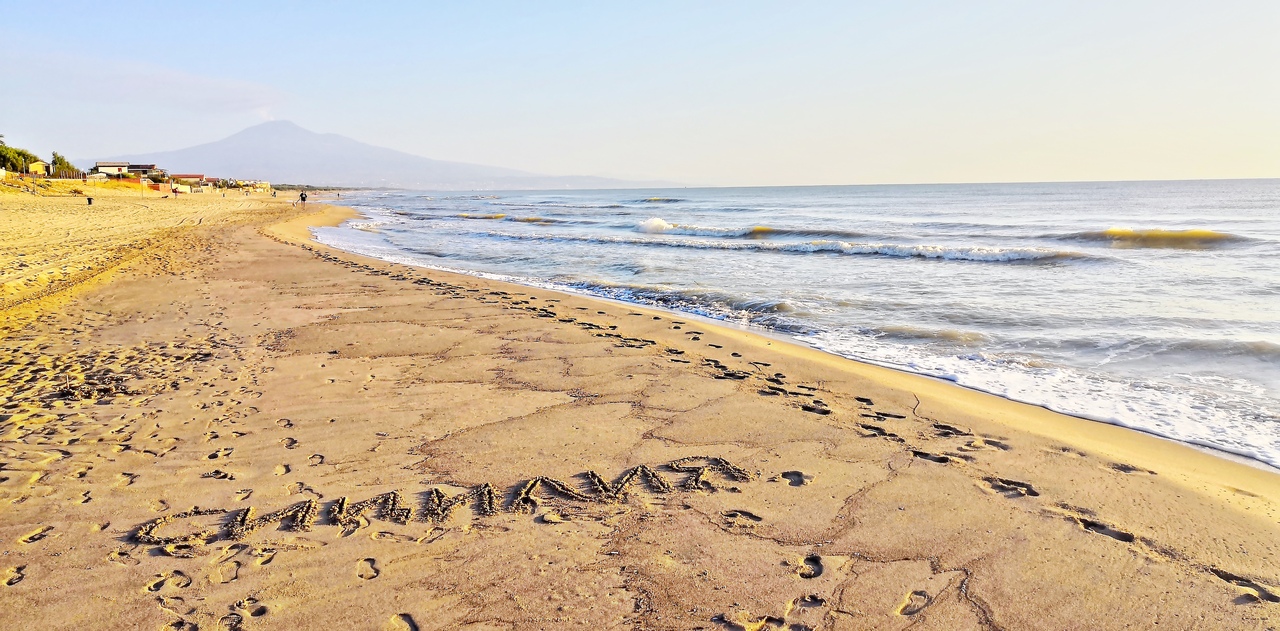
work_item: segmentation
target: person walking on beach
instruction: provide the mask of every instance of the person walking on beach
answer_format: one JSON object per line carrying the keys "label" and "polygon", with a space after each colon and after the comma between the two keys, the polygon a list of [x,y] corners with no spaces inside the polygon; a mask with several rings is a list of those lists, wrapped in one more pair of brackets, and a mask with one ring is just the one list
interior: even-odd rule
{"label": "person walking on beach", "polygon": [[304,191],[300,193],[299,200],[303,207],[305,208],[305,204],[307,200],[307,195],[305,191]]}

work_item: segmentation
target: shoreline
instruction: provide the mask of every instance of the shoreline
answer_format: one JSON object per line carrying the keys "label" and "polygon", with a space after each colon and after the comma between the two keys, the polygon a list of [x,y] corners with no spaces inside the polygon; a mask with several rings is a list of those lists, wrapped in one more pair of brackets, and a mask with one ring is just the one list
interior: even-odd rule
{"label": "shoreline", "polygon": [[632,308],[697,320],[707,326],[716,326],[763,337],[862,365],[878,367],[886,370],[951,386],[980,395],[988,396],[1086,422],[1119,428],[1186,448],[1236,464],[1248,466],[1273,475],[1280,475],[1280,467],[1260,459],[1211,445],[1175,439],[1143,428],[1112,421],[1059,411],[1042,404],[1022,401],[960,383],[956,381],[862,358],[848,356],[821,349],[805,342],[800,335],[779,332],[763,326],[722,320],[701,314],[639,303],[634,303],[557,286],[552,283],[526,284],[506,275],[469,270],[451,269],[400,261],[393,261],[342,249],[319,242],[310,232],[310,227],[338,227],[350,220],[372,220],[370,216],[355,209],[340,206],[345,212],[340,220],[328,216],[319,223],[307,227],[307,242],[333,251],[386,263],[470,277],[521,287],[550,291]]}
{"label": "shoreline", "polygon": [[0,626],[127,628],[510,628],[676,629],[1045,628],[1267,628],[1280,618],[1280,477],[1163,439],[1074,417],[672,312],[384,261],[312,243],[310,226],[340,223],[355,211],[327,204],[304,215],[276,201],[199,200],[203,224],[167,235],[163,241],[0,338],[5,406],[0,419],[0,588],[10,606],[0,612]]}

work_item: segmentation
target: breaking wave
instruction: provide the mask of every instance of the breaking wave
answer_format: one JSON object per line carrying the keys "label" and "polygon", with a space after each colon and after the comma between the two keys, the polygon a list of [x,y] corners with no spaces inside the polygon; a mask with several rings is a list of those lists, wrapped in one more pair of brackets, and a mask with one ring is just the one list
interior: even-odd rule
{"label": "breaking wave", "polygon": [[775,228],[767,226],[756,226],[733,228],[708,227],[693,225],[672,224],[660,218],[653,217],[636,225],[635,229],[640,232],[650,234],[668,234],[696,236],[737,237],[760,239],[776,236],[787,236],[853,238],[865,236],[861,233],[849,231],[825,229],[805,229]]}
{"label": "breaking wave", "polygon": [[1081,253],[1040,248],[1004,248],[977,246],[914,245],[879,243],[860,243],[835,240],[818,240],[801,243],[753,243],[698,240],[667,240],[624,237],[496,233],[490,232],[483,235],[494,238],[548,242],[572,242],[682,248],[710,250],[753,251],[804,254],[877,255],[883,256],[981,262],[1047,262],[1096,258]]}
{"label": "breaking wave", "polygon": [[716,319],[751,323],[784,333],[803,335],[815,333],[818,329],[794,317],[801,310],[786,301],[754,297],[737,296],[723,291],[691,289],[676,289],[639,285],[618,284],[597,282],[570,282],[563,286],[580,292],[621,301],[700,315]]}
{"label": "breaking wave", "polygon": [[484,214],[474,214],[464,213],[453,216],[457,218],[477,220],[503,220],[512,222],[534,224],[547,225],[565,223],[594,223],[596,222],[582,220],[578,221],[572,221],[536,216],[512,216],[504,213]]}
{"label": "breaking wave", "polygon": [[1084,232],[1055,236],[1066,239],[1109,243],[1116,247],[1135,247],[1200,249],[1247,241],[1247,238],[1228,233],[1205,229],[1168,230],[1164,229],[1137,229],[1114,227],[1105,230]]}
{"label": "breaking wave", "polygon": [[628,203],[653,204],[668,204],[681,202],[686,200],[676,198],[656,197],[651,197],[642,199],[632,200]]}

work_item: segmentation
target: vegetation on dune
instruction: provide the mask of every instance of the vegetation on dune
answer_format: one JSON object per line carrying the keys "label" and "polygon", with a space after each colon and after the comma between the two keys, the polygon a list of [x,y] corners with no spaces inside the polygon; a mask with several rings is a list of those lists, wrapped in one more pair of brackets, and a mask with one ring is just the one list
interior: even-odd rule
{"label": "vegetation on dune", "polygon": [[36,155],[23,149],[0,144],[0,168],[10,171],[15,171],[20,172],[25,170],[25,165],[41,159]]}

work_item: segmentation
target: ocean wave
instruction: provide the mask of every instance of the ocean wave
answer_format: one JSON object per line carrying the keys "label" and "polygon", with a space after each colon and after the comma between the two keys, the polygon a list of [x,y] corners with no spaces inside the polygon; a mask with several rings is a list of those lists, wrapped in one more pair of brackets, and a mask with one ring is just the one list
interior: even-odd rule
{"label": "ocean wave", "polygon": [[648,286],[597,282],[577,281],[564,283],[563,286],[580,292],[629,303],[657,307],[680,312],[691,313],[715,319],[744,322],[789,334],[808,335],[818,330],[797,318],[802,310],[784,300],[756,297],[738,296],[722,291],[694,289],[676,289]]}
{"label": "ocean wave", "polygon": [[546,225],[560,223],[566,223],[560,220],[535,216],[528,216],[526,217],[506,217],[506,220],[521,223],[529,223]]}
{"label": "ocean wave", "polygon": [[635,230],[649,234],[670,234],[692,236],[711,236],[732,238],[736,237],[760,239],[778,236],[823,237],[842,238],[856,238],[866,235],[856,232],[827,229],[777,228],[766,226],[758,226],[730,228],[709,227],[693,225],[672,224],[658,217],[652,217],[636,225]]}
{"label": "ocean wave", "polygon": [[1205,229],[1186,229],[1180,230],[1158,229],[1137,229],[1115,227],[1100,231],[1092,231],[1050,236],[1061,239],[1101,242],[1109,243],[1116,247],[1201,249],[1245,241],[1249,239],[1234,234]]}
{"label": "ocean wave", "polygon": [[650,204],[669,204],[682,202],[686,200],[677,198],[655,197],[633,200],[629,200],[629,203]]}
{"label": "ocean wave", "polygon": [[621,237],[532,234],[516,234],[489,232],[480,235],[496,238],[550,242],[573,242],[683,248],[708,250],[755,251],[806,254],[875,255],[882,256],[980,262],[1048,262],[1096,258],[1081,253],[1040,248],[1004,248],[977,246],[910,245],[879,243],[859,243],[834,240],[819,240],[801,243],[752,243],[697,240],[667,240]]}
{"label": "ocean wave", "polygon": [[538,201],[536,202],[490,202],[489,205],[494,206],[498,206],[524,208],[531,209],[529,208],[543,207],[577,209],[618,209],[625,208],[624,205],[615,203],[605,204],[575,204],[556,201]]}
{"label": "ocean wave", "polygon": [[465,219],[499,220],[505,219],[508,215],[504,213],[486,214],[462,213],[461,214],[455,215],[455,217]]}
{"label": "ocean wave", "polygon": [[882,334],[890,338],[927,341],[940,341],[963,345],[977,345],[988,341],[989,337],[979,332],[953,329],[944,329],[928,328],[905,325],[878,326],[878,329],[870,332]]}
{"label": "ocean wave", "polygon": [[372,233],[376,233],[380,232],[379,228],[383,226],[389,225],[393,222],[385,221],[371,220],[373,221],[353,221],[348,223],[347,226],[354,229]]}
{"label": "ocean wave", "polygon": [[1164,339],[1143,337],[1132,340],[1121,346],[1130,352],[1140,353],[1144,352],[1152,355],[1167,354],[1187,354],[1198,358],[1202,361],[1211,361],[1227,356],[1248,357],[1270,362],[1280,361],[1280,344],[1262,340],[1200,339]]}

